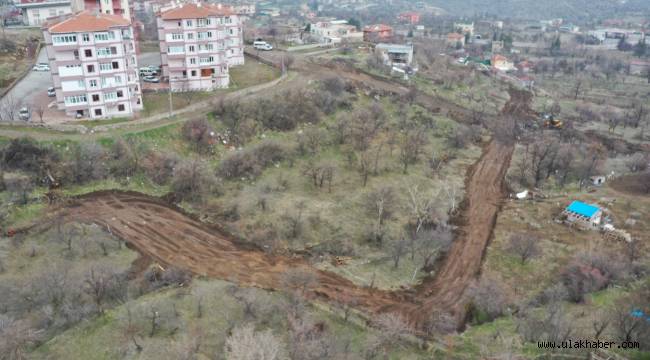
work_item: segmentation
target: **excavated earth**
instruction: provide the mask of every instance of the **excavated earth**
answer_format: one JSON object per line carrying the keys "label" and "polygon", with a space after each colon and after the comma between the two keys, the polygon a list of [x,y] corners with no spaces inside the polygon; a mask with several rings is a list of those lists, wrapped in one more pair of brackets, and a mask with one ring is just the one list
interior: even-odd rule
{"label": "excavated earth", "polygon": [[[466,180],[466,195],[455,241],[435,276],[427,279],[413,289],[390,292],[359,286],[339,275],[316,269],[300,257],[271,255],[242,242],[214,225],[203,223],[181,209],[161,199],[134,192],[102,191],[80,196],[63,209],[64,218],[70,221],[79,221],[98,224],[107,231],[124,240],[144,255],[166,266],[174,266],[199,275],[227,280],[242,285],[276,290],[298,285],[298,281],[288,281],[287,273],[298,270],[302,279],[312,279],[316,281],[305,281],[301,291],[309,298],[347,304],[369,314],[396,312],[403,314],[413,325],[422,326],[435,310],[451,313],[461,327],[466,314],[464,294],[479,274],[485,251],[489,243],[504,194],[504,179],[514,148],[512,144],[505,145],[494,141],[485,146],[481,158],[469,169]],[[513,90],[510,101],[504,108],[504,115],[528,112],[530,97]]]}

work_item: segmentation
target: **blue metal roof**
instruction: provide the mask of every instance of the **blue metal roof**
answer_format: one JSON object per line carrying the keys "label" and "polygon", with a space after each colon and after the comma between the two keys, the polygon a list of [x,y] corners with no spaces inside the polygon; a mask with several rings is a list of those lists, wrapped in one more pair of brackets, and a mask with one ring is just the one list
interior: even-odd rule
{"label": "blue metal roof", "polygon": [[581,215],[590,218],[597,212],[600,210],[598,207],[591,205],[578,201],[573,201],[567,208],[567,210]]}

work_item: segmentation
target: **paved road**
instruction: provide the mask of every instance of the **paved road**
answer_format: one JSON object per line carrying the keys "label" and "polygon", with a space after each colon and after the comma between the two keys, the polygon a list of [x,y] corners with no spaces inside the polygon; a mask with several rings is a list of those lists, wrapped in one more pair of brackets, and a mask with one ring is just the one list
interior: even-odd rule
{"label": "paved road", "polygon": [[138,56],[138,66],[140,67],[151,66],[160,66],[161,62],[160,52],[143,52],[145,53],[140,53]]}
{"label": "paved road", "polygon": [[[47,88],[52,86],[51,74],[49,71],[45,72],[39,72],[30,70],[30,72],[5,95],[7,97],[19,102],[23,106],[31,108],[38,106],[46,106],[54,98],[47,98]],[[45,49],[43,49],[39,52],[37,63],[48,63],[47,54]]]}

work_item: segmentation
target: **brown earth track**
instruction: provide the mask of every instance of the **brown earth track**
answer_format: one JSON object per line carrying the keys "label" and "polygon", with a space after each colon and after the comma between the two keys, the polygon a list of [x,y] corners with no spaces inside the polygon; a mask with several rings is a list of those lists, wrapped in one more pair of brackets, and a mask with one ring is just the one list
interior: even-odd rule
{"label": "brown earth track", "polygon": [[98,224],[114,235],[126,241],[143,254],[167,266],[172,265],[198,275],[224,279],[246,286],[252,286],[274,290],[283,288],[283,279],[289,269],[299,269],[315,275],[317,285],[306,292],[305,296],[327,300],[354,303],[367,312],[377,313],[404,301],[409,301],[407,295],[359,287],[341,276],[313,268],[307,262],[300,258],[273,256],[240,244],[217,227],[201,223],[177,208],[155,198],[135,192],[105,191],[89,194],[76,199],[74,205],[67,208],[64,214],[66,219]]}
{"label": "brown earth track", "polygon": [[69,220],[95,223],[127,242],[143,254],[166,266],[172,265],[198,275],[224,279],[243,285],[275,290],[285,288],[284,279],[288,270],[297,269],[312,274],[316,279],[315,285],[305,292],[306,297],[328,301],[346,302],[370,314],[385,312],[399,312],[405,314],[415,324],[434,308],[451,309],[458,315],[462,309],[461,302],[463,293],[480,270],[483,255],[497,214],[502,193],[502,181],[512,152],[511,148],[493,142],[486,146],[483,156],[471,169],[467,180],[468,194],[465,222],[460,228],[460,234],[437,276],[424,282],[413,291],[400,291],[390,292],[358,286],[340,275],[316,269],[300,257],[274,256],[242,244],[216,226],[203,223],[179,209],[159,199],[135,192],[105,191],[92,193],[78,198],[69,206],[64,209],[64,217]]}

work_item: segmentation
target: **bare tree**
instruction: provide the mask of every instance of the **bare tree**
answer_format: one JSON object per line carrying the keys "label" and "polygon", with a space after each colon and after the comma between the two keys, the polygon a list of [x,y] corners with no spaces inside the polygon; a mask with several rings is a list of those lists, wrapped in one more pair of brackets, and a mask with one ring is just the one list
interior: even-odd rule
{"label": "bare tree", "polygon": [[288,290],[295,292],[304,297],[307,292],[318,285],[318,278],[314,272],[306,268],[296,268],[288,270],[283,276],[282,281],[283,286]]}
{"label": "bare tree", "polygon": [[508,250],[519,258],[522,264],[531,259],[541,254],[540,248],[538,244],[540,240],[539,237],[531,233],[516,233],[510,236],[509,241],[507,247]]}
{"label": "bare tree", "polygon": [[427,144],[426,133],[423,128],[418,128],[407,131],[404,135],[400,144],[400,161],[403,166],[403,173],[407,173],[408,166],[416,162],[423,151],[423,147]]}
{"label": "bare tree", "polygon": [[227,359],[232,360],[281,360],[286,358],[286,345],[269,330],[261,331],[255,331],[254,326],[249,324],[238,327],[234,329],[231,335],[227,338],[224,350]]}
{"label": "bare tree", "polygon": [[174,171],[171,187],[177,197],[182,200],[197,201],[203,199],[207,192],[211,191],[215,184],[214,178],[211,177],[208,173],[205,165],[201,162],[197,160],[191,160],[182,163],[175,168]]}
{"label": "bare tree", "polygon": [[468,294],[472,302],[475,311],[474,316],[474,320],[480,323],[493,320],[504,313],[507,302],[505,292],[500,283],[494,279],[484,277],[483,276],[479,282],[470,287]]}
{"label": "bare tree", "polygon": [[42,124],[43,122],[43,118],[45,111],[45,107],[41,105],[39,105],[35,107],[35,111],[39,118],[39,120]]}

